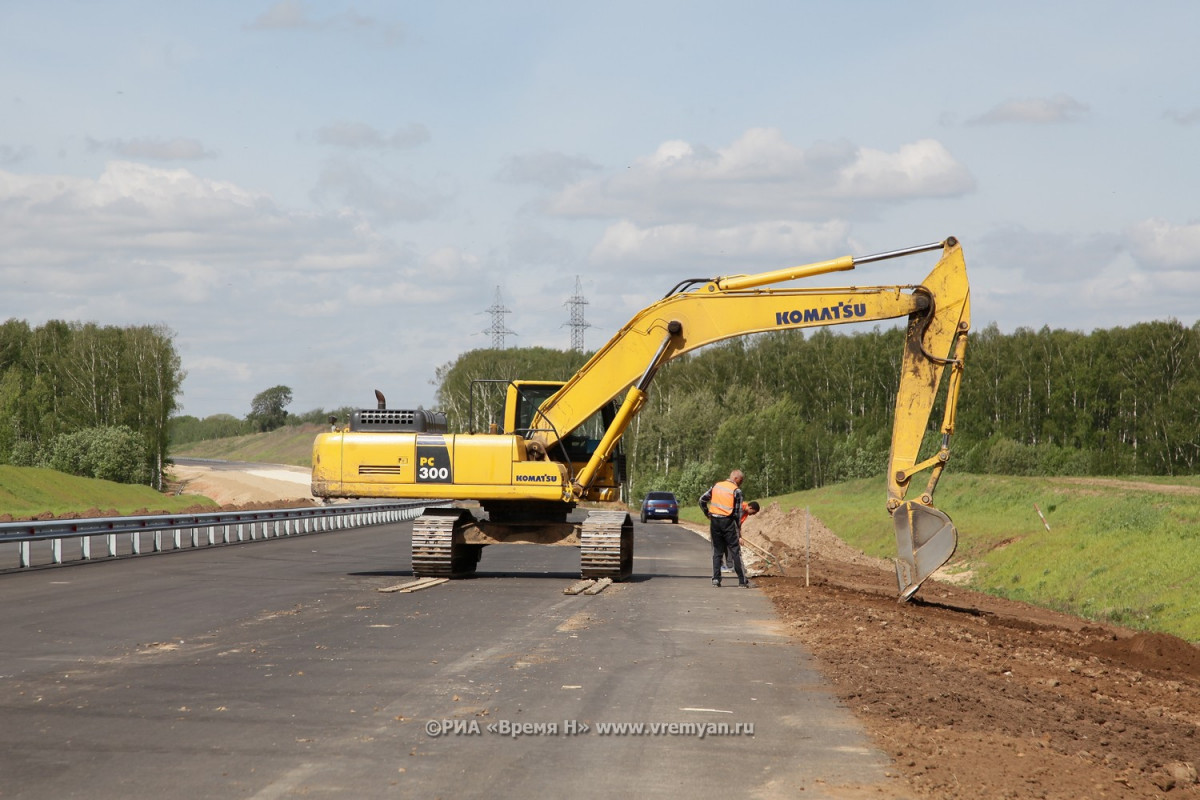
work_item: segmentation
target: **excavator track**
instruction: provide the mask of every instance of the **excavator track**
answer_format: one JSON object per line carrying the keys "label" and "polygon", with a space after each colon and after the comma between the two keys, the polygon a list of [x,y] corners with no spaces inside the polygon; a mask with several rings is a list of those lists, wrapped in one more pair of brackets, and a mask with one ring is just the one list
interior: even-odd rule
{"label": "excavator track", "polygon": [[586,578],[609,578],[614,581],[622,581],[632,576],[633,550],[633,526],[631,517],[627,512],[615,511],[591,511],[582,525],[580,533],[581,551],[581,577]]}
{"label": "excavator track", "polygon": [[428,509],[414,521],[412,536],[412,566],[414,577],[464,577],[474,574],[481,554],[482,546],[464,544],[462,529],[470,512],[454,509]]}

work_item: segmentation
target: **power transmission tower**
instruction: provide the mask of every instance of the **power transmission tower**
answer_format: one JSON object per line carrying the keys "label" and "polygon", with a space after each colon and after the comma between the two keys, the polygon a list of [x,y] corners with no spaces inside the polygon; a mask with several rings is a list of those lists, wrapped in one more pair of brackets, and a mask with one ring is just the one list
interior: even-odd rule
{"label": "power transmission tower", "polygon": [[503,306],[500,287],[497,285],[493,304],[485,310],[491,317],[491,325],[483,331],[491,336],[491,348],[500,350],[505,349],[505,336],[509,334],[518,335],[505,327],[504,315],[510,313],[510,310]]}
{"label": "power transmission tower", "polygon": [[584,307],[588,302],[582,293],[580,278],[576,275],[575,294],[564,303],[570,308],[570,320],[565,325],[571,327],[571,349],[580,352],[584,352],[584,331],[592,325],[584,320]]}

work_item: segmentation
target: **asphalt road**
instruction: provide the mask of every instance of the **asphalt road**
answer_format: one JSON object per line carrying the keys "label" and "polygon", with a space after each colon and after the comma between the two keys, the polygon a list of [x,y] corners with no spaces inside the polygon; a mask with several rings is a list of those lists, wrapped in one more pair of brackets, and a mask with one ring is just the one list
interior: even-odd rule
{"label": "asphalt road", "polygon": [[[254,797],[670,797],[689,796],[878,798],[904,796],[903,784],[885,775],[886,761],[824,687],[806,652],[782,633],[768,601],[759,591],[709,586],[707,543],[675,525],[637,524],[634,579],[592,597],[561,594],[578,577],[577,549],[512,545],[486,548],[478,576],[407,595],[376,590],[409,580],[409,523],[0,576],[0,798]],[[601,731],[605,724],[643,723],[643,734]],[[720,735],[710,724],[744,727],[739,735]],[[648,734],[650,724],[675,725],[656,735]]]}

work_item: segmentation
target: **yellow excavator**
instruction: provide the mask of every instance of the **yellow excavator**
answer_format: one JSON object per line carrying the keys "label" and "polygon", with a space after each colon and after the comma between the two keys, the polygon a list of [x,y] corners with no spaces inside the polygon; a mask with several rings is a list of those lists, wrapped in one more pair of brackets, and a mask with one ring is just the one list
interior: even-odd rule
{"label": "yellow excavator", "polygon": [[[464,576],[474,573],[485,545],[518,542],[580,547],[582,577],[624,579],[633,573],[633,523],[628,511],[611,509],[625,479],[620,439],[644,403],[657,369],[674,358],[720,340],[755,333],[908,317],[887,474],[887,509],[893,520],[897,544],[896,572],[901,601],[909,599],[924,580],[953,555],[958,535],[948,516],[933,505],[933,493],[949,457],[970,317],[969,289],[961,245],[953,239],[861,257],[852,256],[756,274],[686,280],[636,315],[566,382],[508,380],[503,420],[483,432],[449,433],[443,413],[389,408],[377,391],[377,408],[356,411],[344,427],[318,435],[313,447],[312,492],[320,498],[395,498],[478,501],[482,515],[465,508],[429,508],[413,523],[412,566],[415,576]],[[785,282],[932,251],[941,251],[940,259],[921,284],[832,288],[778,287]],[[917,459],[948,366],[940,448],[929,459]],[[608,502],[610,507],[589,508],[582,522],[571,519],[580,501]],[[929,471],[923,492],[908,498],[913,476]]]}

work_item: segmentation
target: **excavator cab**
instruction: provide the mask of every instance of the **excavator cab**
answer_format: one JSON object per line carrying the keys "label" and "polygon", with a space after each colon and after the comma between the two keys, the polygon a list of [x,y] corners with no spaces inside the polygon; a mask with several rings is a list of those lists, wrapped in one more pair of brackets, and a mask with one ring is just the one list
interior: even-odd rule
{"label": "excavator cab", "polygon": [[[531,440],[539,433],[554,433],[554,443],[544,450],[547,460],[568,464],[570,476],[576,475],[588,464],[615,418],[618,409],[616,401],[609,401],[573,429],[560,436],[559,432],[547,430],[539,409],[564,386],[562,381],[513,380],[505,382],[507,386],[504,413],[504,430]],[[595,478],[589,485],[583,499],[609,501],[625,495],[626,460],[619,440],[610,454],[603,460]]]}

